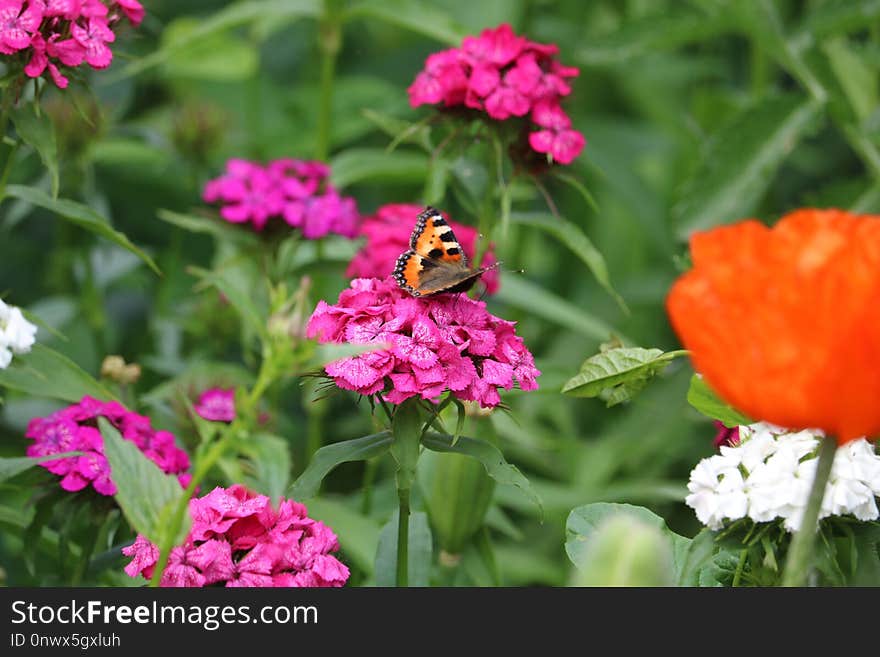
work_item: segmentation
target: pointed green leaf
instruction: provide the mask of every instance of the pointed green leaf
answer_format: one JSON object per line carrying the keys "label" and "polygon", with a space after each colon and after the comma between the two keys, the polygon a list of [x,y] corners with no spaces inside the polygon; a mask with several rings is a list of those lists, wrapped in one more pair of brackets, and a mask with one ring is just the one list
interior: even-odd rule
{"label": "pointed green leaf", "polygon": [[319,520],[331,527],[338,536],[341,548],[347,557],[361,570],[369,576],[373,573],[377,551],[380,529],[376,521],[359,513],[336,499],[314,498],[308,502],[308,513],[309,517]]}
{"label": "pointed green leaf", "polygon": [[792,40],[800,43],[809,42],[816,38],[827,35],[858,31],[876,26],[880,20],[880,0],[829,0],[813,7],[806,15],[803,24]]}
{"label": "pointed green leaf", "polygon": [[652,15],[626,22],[606,35],[589,35],[582,41],[583,45],[575,56],[584,65],[597,66],[621,63],[640,56],[649,56],[661,50],[670,50],[696,42],[703,42],[736,29],[737,21],[727,12],[720,11],[712,13],[689,10],[685,11],[670,11]]}
{"label": "pointed green leaf", "polygon": [[224,295],[237,312],[244,323],[255,333],[265,339],[268,335],[268,330],[263,315],[255,302],[253,291],[247,288],[245,277],[235,276],[233,272],[227,271],[211,271],[196,267],[189,267],[187,271],[200,278],[203,283],[212,286]]}
{"label": "pointed green leaf", "polygon": [[601,286],[612,296],[624,312],[628,312],[626,304],[613,287],[604,258],[583,231],[576,225],[563,218],[547,214],[529,214],[517,213],[511,215],[511,220],[516,223],[537,228],[551,235],[561,244],[569,249],[585,263]]}
{"label": "pointed green leaf", "polygon": [[742,425],[752,424],[753,420],[741,413],[719,398],[699,374],[695,374],[691,379],[686,401],[698,411],[707,417],[721,421],[726,426],[730,428]]}
{"label": "pointed green leaf", "polygon": [[[105,454],[110,465],[112,479],[117,488],[115,498],[127,520],[134,530],[144,535],[155,543],[160,543],[162,535],[166,528],[169,514],[185,493],[176,476],[166,474],[131,441],[123,439],[117,430],[105,418],[99,418],[98,423],[104,443]],[[179,534],[172,543],[177,545],[188,532],[190,520],[188,514]]]}
{"label": "pointed green leaf", "polygon": [[286,440],[278,436],[267,434],[253,434],[240,446],[240,451],[246,459],[244,468],[246,473],[244,483],[251,489],[269,496],[276,505],[288,487],[291,469],[291,462],[289,446]]}
{"label": "pointed green leaf", "polygon": [[366,436],[360,438],[328,445],[315,452],[307,468],[297,479],[289,489],[288,496],[301,501],[313,497],[317,492],[324,477],[332,470],[339,465],[346,462],[365,460],[385,453],[390,447],[392,441],[390,432],[385,431],[379,433]]}
{"label": "pointed green leaf", "polygon": [[239,226],[230,224],[218,217],[208,217],[174,212],[167,210],[159,210],[157,216],[162,220],[191,232],[211,235],[219,239],[241,243],[249,246],[258,244],[259,240],[255,234],[243,229]]}
{"label": "pointed green leaf", "polygon": [[341,188],[367,180],[400,183],[422,183],[428,171],[428,159],[427,155],[410,151],[398,150],[388,154],[384,149],[352,148],[342,152],[331,161],[331,180],[334,185]]}
{"label": "pointed green leaf", "polygon": [[62,458],[79,455],[81,452],[66,452],[40,457],[20,457],[0,458],[0,482],[7,480],[41,463]]}
{"label": "pointed green leaf", "polygon": [[631,341],[602,319],[573,304],[567,300],[529,281],[524,276],[506,276],[494,298],[511,306],[525,310],[534,315],[585,336],[601,341],[606,341],[614,334],[625,342]]}
{"label": "pointed green leaf", "polygon": [[83,396],[87,395],[106,401],[115,399],[115,395],[71,360],[65,356],[37,342],[30,353],[17,356],[9,367],[0,371],[0,385],[34,396],[61,400],[69,402],[79,402]]}
{"label": "pointed green leaf", "polygon": [[376,19],[414,32],[453,46],[460,46],[462,39],[469,33],[462,26],[456,23],[450,15],[441,9],[417,0],[384,0],[380,2],[366,0],[357,3],[346,11],[346,18],[365,17]]}
{"label": "pointed green leaf", "polygon": [[664,352],[658,349],[647,349],[635,347],[609,349],[591,357],[582,364],[580,373],[568,381],[562,389],[563,393],[581,397],[591,397],[602,396],[609,406],[629,400],[646,385],[649,380],[663,371],[674,358],[688,353],[684,351]]}
{"label": "pointed green leaf", "polygon": [[23,103],[20,107],[13,109],[11,117],[19,137],[27,144],[35,149],[49,172],[51,183],[52,197],[57,199],[59,188],[59,179],[57,145],[54,127],[49,116],[45,113],[37,115],[34,107]]}
{"label": "pointed green leaf", "polygon": [[398,118],[388,114],[371,109],[363,109],[361,113],[368,120],[393,139],[386,150],[391,153],[401,143],[410,143],[418,145],[427,152],[433,150],[430,138],[430,128],[425,120],[413,122]]}
{"label": "pointed green leaf", "polygon": [[[432,537],[427,515],[423,512],[415,512],[410,515],[408,529],[408,586],[425,587],[430,584],[429,578],[432,564]],[[398,512],[396,509],[380,533],[375,560],[375,573],[377,586],[390,587],[396,585]]]}
{"label": "pointed green leaf", "polygon": [[777,96],[765,98],[755,105],[744,108],[734,118],[719,129],[706,144],[698,167],[680,189],[672,212],[680,238],[685,239],[693,232],[743,219],[751,213],[772,182],[778,169],[821,114],[821,105],[817,102],[796,96]]}
{"label": "pointed green leaf", "polygon": [[466,437],[459,437],[457,441],[453,442],[453,437],[435,432],[427,432],[422,440],[422,444],[428,449],[435,451],[462,454],[476,459],[482,463],[490,477],[500,484],[513,486],[517,488],[529,498],[543,515],[543,503],[527,478],[513,465],[507,462],[499,449],[490,443],[485,441]]}
{"label": "pointed green leaf", "polygon": [[876,67],[872,67],[850,47],[845,39],[841,38],[832,40],[824,44],[822,49],[827,57],[834,73],[841,86],[858,121],[863,122],[878,108],[878,76]]}
{"label": "pointed green leaf", "polygon": [[53,199],[40,190],[32,187],[17,185],[8,185],[6,190],[7,195],[48,210],[78,226],[96,234],[135,254],[157,273],[161,273],[158,267],[150,257],[132,243],[126,235],[114,229],[109,221],[87,206],[67,199]]}
{"label": "pointed green leaf", "polygon": [[183,51],[204,40],[235,27],[266,20],[271,20],[276,24],[302,17],[317,16],[320,12],[320,0],[251,0],[233,3],[201,21],[197,29],[192,30],[179,38],[146,56],[136,59],[118,72],[110,74],[105,82],[110,82],[140,73],[179,55]]}

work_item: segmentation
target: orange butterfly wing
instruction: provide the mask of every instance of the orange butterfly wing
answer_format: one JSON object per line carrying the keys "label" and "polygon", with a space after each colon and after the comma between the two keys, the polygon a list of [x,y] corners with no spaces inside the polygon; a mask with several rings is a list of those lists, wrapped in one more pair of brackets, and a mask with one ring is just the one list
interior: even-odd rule
{"label": "orange butterfly wing", "polygon": [[436,260],[440,260],[453,264],[459,264],[466,269],[468,263],[461,247],[451,228],[436,209],[429,207],[418,216],[417,224],[410,238],[410,248],[415,252],[425,257]]}

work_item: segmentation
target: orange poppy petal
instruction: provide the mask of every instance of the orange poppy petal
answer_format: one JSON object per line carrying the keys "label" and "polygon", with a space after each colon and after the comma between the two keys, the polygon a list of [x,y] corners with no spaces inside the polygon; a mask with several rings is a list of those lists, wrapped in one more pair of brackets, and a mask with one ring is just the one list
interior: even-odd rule
{"label": "orange poppy petal", "polygon": [[880,217],[850,214],[846,211],[802,209],[785,216],[771,230],[753,219],[697,234],[690,239],[694,268],[675,282],[666,303],[673,327],[692,356],[695,367],[724,399],[750,416],[791,428],[821,428],[844,442],[858,437],[880,435]]}

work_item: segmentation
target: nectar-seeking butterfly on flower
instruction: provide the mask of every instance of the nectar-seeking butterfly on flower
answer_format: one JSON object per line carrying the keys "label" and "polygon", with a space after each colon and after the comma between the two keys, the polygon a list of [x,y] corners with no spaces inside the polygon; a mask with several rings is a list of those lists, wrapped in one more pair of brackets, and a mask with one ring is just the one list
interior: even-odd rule
{"label": "nectar-seeking butterfly on flower", "polygon": [[418,297],[444,293],[466,292],[472,287],[483,273],[497,267],[501,263],[494,263],[488,267],[470,268],[468,260],[452,230],[438,211],[429,206],[417,216],[417,224],[410,238],[409,248],[398,257],[393,274],[395,280],[399,286],[414,296]]}

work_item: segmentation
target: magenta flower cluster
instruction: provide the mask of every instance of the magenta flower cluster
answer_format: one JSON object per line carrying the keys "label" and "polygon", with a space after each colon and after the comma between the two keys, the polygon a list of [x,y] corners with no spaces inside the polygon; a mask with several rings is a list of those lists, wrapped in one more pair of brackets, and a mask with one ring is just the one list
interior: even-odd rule
{"label": "magenta flower cluster", "polygon": [[[349,577],[349,569],[330,553],[339,549],[337,537],[327,525],[308,517],[306,507],[292,500],[282,500],[276,512],[267,496],[255,494],[239,484],[227,488],[217,487],[205,496],[190,500],[189,505],[192,527],[184,544],[173,548],[161,580],[161,586],[180,587],[200,587],[212,585],[224,585],[228,587],[342,587]],[[157,546],[139,534],[135,542],[122,552],[133,559],[124,569],[130,577],[142,576],[152,578],[159,553]]]}
{"label": "magenta flower cluster", "polygon": [[[413,220],[424,210],[424,206],[408,204],[387,204],[378,208],[374,214],[363,219],[359,233],[367,238],[365,245],[355,254],[346,271],[346,277],[383,278],[389,273],[389,263],[393,264],[401,253],[408,249]],[[478,233],[476,228],[454,222],[444,212],[444,217],[458,240],[466,255],[471,256],[475,253]],[[498,268],[488,270],[480,279],[488,294],[496,294],[500,285]],[[498,262],[490,246],[479,263],[480,267],[489,267]]]}
{"label": "magenta flower cluster", "polygon": [[202,418],[210,421],[225,422],[230,423],[236,418],[235,401],[235,393],[234,389],[210,388],[201,393],[197,402],[194,406],[195,412]]}
{"label": "magenta flower cluster", "polygon": [[232,159],[227,162],[226,174],[207,183],[203,191],[203,198],[207,203],[221,203],[220,215],[226,220],[235,223],[251,223],[256,231],[262,231],[271,219],[281,219],[289,225],[300,229],[307,239],[316,239],[333,232],[353,239],[358,234],[359,216],[354,198],[342,196],[328,181],[329,167],[322,162],[280,158],[265,165],[242,159]]}
{"label": "magenta flower cluster", "polygon": [[26,453],[32,458],[76,451],[82,455],[61,458],[41,463],[43,467],[62,478],[60,484],[67,491],[79,491],[90,485],[101,495],[115,495],[117,488],[111,477],[110,466],[104,454],[104,442],[97,425],[97,417],[104,417],[118,429],[123,438],[132,442],[166,473],[177,475],[183,487],[189,483],[190,475],[184,472],[191,466],[187,454],[176,446],[174,437],[170,432],[153,430],[149,418],[127,410],[116,401],[105,402],[86,396],[77,404],[71,405],[44,418],[35,418],[30,421],[25,435],[36,442],[28,446]]}
{"label": "magenta flower cluster", "polygon": [[50,77],[59,88],[66,88],[69,82],[61,67],[73,68],[85,63],[96,69],[103,69],[111,64],[113,55],[109,45],[115,41],[114,27],[124,17],[135,26],[139,25],[146,12],[138,0],[110,0],[106,2],[99,0],[0,0],[0,54],[17,56],[23,64],[25,74],[32,78],[40,77],[48,70]]}
{"label": "magenta flower cluster", "polygon": [[490,118],[501,121],[514,117],[530,117],[528,142],[534,151],[552,156],[555,162],[570,164],[584,148],[585,140],[581,133],[573,129],[571,120],[560,105],[560,100],[572,92],[568,79],[579,75],[578,68],[563,66],[555,57],[559,50],[555,44],[540,44],[516,35],[509,24],[502,24],[496,28],[483,30],[478,37],[467,36],[460,47],[430,54],[424,67],[408,90],[411,106],[443,104],[444,108],[462,106],[487,113]]}
{"label": "magenta flower cluster", "polygon": [[380,349],[329,363],[324,369],[339,387],[366,395],[384,394],[384,400],[397,404],[416,395],[436,403],[444,391],[448,390],[459,399],[478,402],[485,408],[500,404],[499,388],[511,389],[516,381],[523,390],[536,389],[539,372],[535,367],[533,357],[514,330],[515,323],[503,320],[489,313],[484,302],[474,300],[460,293],[416,298],[405,292],[389,277],[385,279],[354,279],[333,306],[321,300],[307,325],[307,335],[323,342],[388,345]]}

